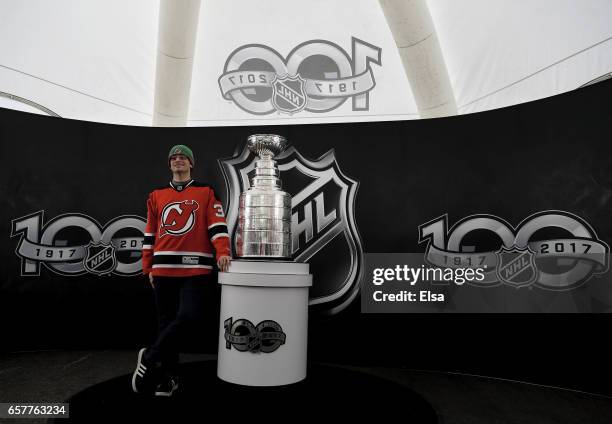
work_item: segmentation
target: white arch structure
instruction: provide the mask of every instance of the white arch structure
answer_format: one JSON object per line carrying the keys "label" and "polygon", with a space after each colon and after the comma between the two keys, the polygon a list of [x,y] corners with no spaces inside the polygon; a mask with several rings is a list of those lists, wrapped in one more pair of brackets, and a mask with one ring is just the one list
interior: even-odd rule
{"label": "white arch structure", "polygon": [[[90,0],[82,3],[69,0],[11,0],[0,2],[0,91],[23,101],[17,102],[0,95],[0,107],[22,108],[29,102],[66,118],[132,125],[204,126],[318,123],[399,120],[478,112],[530,101],[572,90],[612,73],[612,3],[608,0],[534,0],[526,3],[513,0],[314,0],[268,0],[262,3],[233,0],[185,0],[177,1],[161,0]],[[316,40],[327,45],[338,63],[345,61],[360,79],[358,88],[369,88],[356,103],[351,96],[333,102],[333,107],[325,111],[304,109],[291,113],[269,109],[257,114],[238,105],[230,93],[224,96],[219,83],[231,54],[245,45],[257,45],[282,63],[297,47]],[[346,64],[324,70],[321,78],[341,81],[332,85],[338,89],[346,72]],[[260,86],[241,90],[243,97],[258,99]],[[354,39],[363,43],[358,45],[367,56],[354,57]],[[372,73],[357,74],[365,62]],[[374,60],[378,48],[381,60]],[[255,54],[252,60],[264,60]]]}

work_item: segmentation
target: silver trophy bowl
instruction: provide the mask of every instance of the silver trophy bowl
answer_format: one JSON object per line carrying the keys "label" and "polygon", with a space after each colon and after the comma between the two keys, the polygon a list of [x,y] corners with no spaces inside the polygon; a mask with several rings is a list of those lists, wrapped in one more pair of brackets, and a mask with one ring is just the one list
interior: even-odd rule
{"label": "silver trophy bowl", "polygon": [[291,259],[291,196],[282,190],[282,185],[277,164],[273,159],[285,150],[288,146],[287,140],[283,136],[268,134],[256,134],[248,137],[247,147],[260,158],[255,162],[255,174],[250,181],[250,189],[240,194],[238,224],[235,240],[236,253],[238,257],[248,258],[275,259]]}
{"label": "silver trophy bowl", "polygon": [[286,150],[289,144],[286,138],[278,135],[268,134],[256,134],[248,137],[247,142],[247,147],[254,153],[263,159],[265,157],[271,159]]}

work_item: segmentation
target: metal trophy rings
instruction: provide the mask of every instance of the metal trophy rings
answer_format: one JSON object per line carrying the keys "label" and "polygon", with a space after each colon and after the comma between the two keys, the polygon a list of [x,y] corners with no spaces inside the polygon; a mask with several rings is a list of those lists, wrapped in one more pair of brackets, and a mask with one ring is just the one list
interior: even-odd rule
{"label": "metal trophy rings", "polygon": [[251,258],[284,259],[290,259],[291,253],[291,196],[282,190],[282,184],[279,177],[280,173],[276,163],[273,159],[288,147],[288,141],[283,136],[268,134],[256,134],[248,137],[247,145],[250,150],[259,157],[255,164],[255,175],[250,182],[250,189],[240,194],[238,226],[236,233],[236,252],[238,257]]}

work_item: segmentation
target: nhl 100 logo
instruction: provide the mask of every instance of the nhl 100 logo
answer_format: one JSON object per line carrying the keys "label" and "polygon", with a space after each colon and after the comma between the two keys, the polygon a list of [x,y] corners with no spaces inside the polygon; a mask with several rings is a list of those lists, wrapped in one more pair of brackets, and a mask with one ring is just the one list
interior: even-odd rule
{"label": "nhl 100 logo", "polygon": [[277,350],[280,346],[285,344],[287,336],[280,324],[272,320],[263,320],[259,324],[255,325],[247,319],[242,318],[235,320],[231,317],[224,321],[224,338],[226,342],[226,349],[231,350],[232,346],[237,350],[241,352],[262,353],[271,353]]}
{"label": "nhl 100 logo", "polygon": [[103,226],[90,216],[78,213],[64,214],[56,217],[44,224],[44,210],[12,220],[11,237],[21,236],[15,252],[21,259],[21,276],[39,276],[42,263],[50,270],[61,275],[73,276],[89,273],[100,275],[114,274],[124,276],[136,275],[142,272],[141,254],[143,238],[146,222],[143,218],[135,215],[125,215],[115,218]]}
{"label": "nhl 100 logo", "polygon": [[609,263],[609,245],[598,238],[593,228],[581,218],[569,212],[553,210],[536,213],[524,219],[516,228],[498,216],[482,214],[469,216],[461,220],[448,229],[448,219],[447,214],[419,226],[420,243],[427,242],[425,261],[433,266],[449,268],[482,268],[486,277],[480,281],[470,281],[466,284],[482,287],[493,287],[502,284],[516,287],[533,286],[549,290],[569,290],[580,286],[594,275],[607,272]]}
{"label": "nhl 100 logo", "polygon": [[353,111],[364,111],[369,109],[369,93],[376,85],[371,66],[372,62],[380,66],[382,49],[366,42],[353,37],[352,42],[351,55],[336,44],[326,40],[311,40],[298,45],[284,58],[275,50],[267,46],[259,44],[250,44],[239,47],[229,55],[218,81],[223,98],[234,102],[239,107],[250,114],[263,115],[275,112],[294,114],[303,110],[318,113],[328,112],[337,108],[351,97]]}

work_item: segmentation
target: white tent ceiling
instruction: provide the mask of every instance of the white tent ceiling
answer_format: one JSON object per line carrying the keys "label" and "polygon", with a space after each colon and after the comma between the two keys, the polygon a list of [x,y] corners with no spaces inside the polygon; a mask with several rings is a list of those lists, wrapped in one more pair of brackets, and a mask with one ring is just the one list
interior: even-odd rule
{"label": "white tent ceiling", "polygon": [[[188,126],[279,124],[376,120],[413,119],[419,117],[393,38],[377,0],[269,0],[256,2],[243,0],[202,0],[192,80]],[[159,2],[154,0],[87,0],[1,0],[0,5],[0,94],[0,106],[31,111],[38,111],[6,96],[12,94],[68,118],[131,125],[152,125]],[[436,29],[460,113],[478,112],[542,98],[571,90],[612,71],[612,0],[427,0]],[[368,110],[353,110],[350,98],[335,109],[322,113],[301,111],[292,115],[275,112],[264,115],[251,114],[222,96],[218,82],[230,54],[243,45],[261,43],[285,57],[297,46],[310,40],[324,40],[335,43],[350,55],[352,37],[382,48],[382,64],[371,64],[375,86],[369,93]]]}

